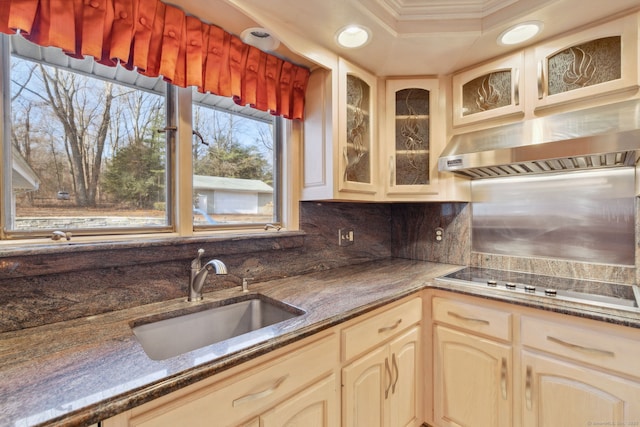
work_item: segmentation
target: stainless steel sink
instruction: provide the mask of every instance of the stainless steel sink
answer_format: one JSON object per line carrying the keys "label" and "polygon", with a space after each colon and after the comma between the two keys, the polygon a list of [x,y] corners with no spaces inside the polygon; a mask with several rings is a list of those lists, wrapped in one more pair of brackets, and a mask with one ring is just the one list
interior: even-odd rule
{"label": "stainless steel sink", "polygon": [[195,306],[174,312],[137,320],[132,325],[133,332],[148,356],[154,360],[162,360],[248,333],[302,315],[304,311],[279,301],[271,299],[260,294],[253,294],[242,297]]}

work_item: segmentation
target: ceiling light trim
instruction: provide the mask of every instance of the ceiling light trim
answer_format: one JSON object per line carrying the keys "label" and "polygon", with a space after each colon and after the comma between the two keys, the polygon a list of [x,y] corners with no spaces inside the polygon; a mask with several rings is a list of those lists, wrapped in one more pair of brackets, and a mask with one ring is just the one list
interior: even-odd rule
{"label": "ceiling light trim", "polygon": [[280,41],[273,35],[271,31],[261,27],[250,27],[241,32],[241,39],[246,43],[263,51],[272,52],[276,50],[280,45]]}
{"label": "ceiling light trim", "polygon": [[542,32],[544,25],[541,21],[525,21],[512,26],[501,32],[497,39],[497,43],[502,46],[512,46],[521,44],[529,41],[535,38]]}
{"label": "ceiling light trim", "polygon": [[366,27],[359,24],[350,24],[338,30],[335,35],[335,41],[340,47],[352,49],[360,48],[366,45],[371,41],[372,35],[371,31]]}

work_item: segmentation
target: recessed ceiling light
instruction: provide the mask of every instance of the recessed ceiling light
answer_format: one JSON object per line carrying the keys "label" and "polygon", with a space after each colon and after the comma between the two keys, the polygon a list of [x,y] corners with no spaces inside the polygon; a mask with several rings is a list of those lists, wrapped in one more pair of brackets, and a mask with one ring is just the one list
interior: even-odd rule
{"label": "recessed ceiling light", "polygon": [[269,52],[277,49],[280,45],[280,41],[271,34],[268,30],[264,28],[255,27],[253,28],[249,28],[245,30],[241,33],[241,38],[244,42],[257,48],[261,50]]}
{"label": "recessed ceiling light", "polygon": [[361,47],[368,43],[370,39],[370,31],[366,28],[362,26],[358,25],[350,25],[339,30],[336,34],[336,42],[341,46],[347,48],[354,48]]}
{"label": "recessed ceiling light", "polygon": [[538,34],[543,29],[543,23],[539,21],[530,21],[528,22],[520,23],[502,32],[498,38],[497,42],[501,45],[515,45],[529,40]]}

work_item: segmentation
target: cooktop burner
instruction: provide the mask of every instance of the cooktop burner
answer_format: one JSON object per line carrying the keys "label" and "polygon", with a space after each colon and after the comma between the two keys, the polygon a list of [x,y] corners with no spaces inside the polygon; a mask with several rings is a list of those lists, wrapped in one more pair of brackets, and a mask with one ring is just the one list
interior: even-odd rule
{"label": "cooktop burner", "polygon": [[561,278],[549,276],[474,267],[467,267],[457,271],[441,277],[436,280],[453,282],[524,294],[534,295],[601,306],[612,306],[616,308],[637,311],[640,294],[636,286],[576,279]]}

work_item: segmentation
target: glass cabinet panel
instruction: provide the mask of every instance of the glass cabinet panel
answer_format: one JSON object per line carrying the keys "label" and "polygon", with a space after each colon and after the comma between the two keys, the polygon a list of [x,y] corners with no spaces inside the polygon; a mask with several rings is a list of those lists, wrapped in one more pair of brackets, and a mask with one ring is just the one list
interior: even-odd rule
{"label": "glass cabinet panel", "polygon": [[362,183],[371,183],[371,142],[370,104],[371,88],[365,81],[353,75],[347,74],[347,85],[346,136],[347,145],[345,151],[346,163],[343,180]]}
{"label": "glass cabinet panel", "polygon": [[396,92],[395,97],[395,185],[420,185],[429,184],[429,142],[429,100],[430,94],[428,90],[417,88],[408,88]]}
{"label": "glass cabinet panel", "polygon": [[503,70],[485,74],[470,81],[463,85],[462,90],[463,105],[462,108],[462,115],[465,116],[502,107],[509,106],[512,100],[512,87],[511,70]]}
{"label": "glass cabinet panel", "polygon": [[452,78],[452,89],[453,123],[454,127],[480,122],[507,118],[514,119],[524,115],[524,106],[520,99],[520,88],[525,88],[524,79],[525,73],[520,71],[525,69],[525,61],[524,50],[497,59],[467,70],[454,74]]}
{"label": "glass cabinet panel", "polygon": [[606,82],[621,78],[621,36],[601,38],[567,48],[548,58],[548,94],[552,95]]}
{"label": "glass cabinet panel", "polygon": [[546,41],[534,47],[534,60],[537,66],[537,98],[530,99],[534,105],[534,111],[556,106],[575,108],[581,105],[595,105],[635,96],[640,86],[638,60],[639,51],[640,13],[635,12],[624,17],[559,38]]}

